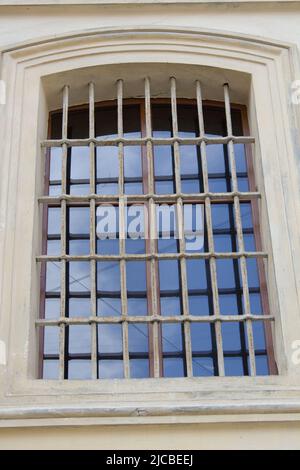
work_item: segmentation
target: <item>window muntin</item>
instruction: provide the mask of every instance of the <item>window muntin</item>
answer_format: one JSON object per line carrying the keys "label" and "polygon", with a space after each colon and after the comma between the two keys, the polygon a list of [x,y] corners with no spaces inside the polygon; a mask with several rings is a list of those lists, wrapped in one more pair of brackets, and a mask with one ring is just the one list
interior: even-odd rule
{"label": "window muntin", "polygon": [[[258,194],[249,191],[248,163],[243,138],[231,138],[227,125],[232,122],[233,135],[243,136],[241,109],[231,109],[227,94],[227,116],[224,105],[197,105],[189,100],[178,100],[175,113],[168,100],[151,100],[153,141],[141,141],[147,134],[147,117],[143,100],[123,103],[119,94],[118,104],[95,106],[95,141],[91,132],[91,108],[53,114],[52,119],[51,146],[48,153],[49,177],[49,196],[43,199],[48,210],[47,257],[40,257],[46,288],[41,300],[43,319],[37,324],[44,325],[43,378],[107,378],[163,376],[167,377],[225,375],[265,375],[274,370],[268,322],[260,320],[260,315],[268,313],[266,293],[261,291],[263,272],[262,253],[256,251],[258,233],[254,234],[252,215]],[[118,208],[119,195],[131,195],[130,204],[138,202],[141,194],[146,206],[153,197],[149,191],[149,148],[153,166],[153,194],[168,204],[177,200],[177,209],[183,208],[185,203],[202,203],[204,212],[204,245],[199,251],[203,256],[189,257],[189,250],[183,247],[182,241],[160,239],[151,245],[150,240],[96,240],[95,233],[91,234],[91,220],[95,223],[97,206],[109,200]],[[68,139],[74,139],[75,146],[62,142],[61,126],[65,127],[68,114]],[[65,220],[65,257],[61,258],[61,229]],[[199,110],[203,117],[206,133],[199,129]],[[56,198],[61,194],[79,195],[78,199]],[[202,153],[206,153],[207,170],[203,169]],[[109,145],[99,145],[97,141],[110,141]],[[240,248],[241,236],[247,254]],[[106,256],[116,255],[117,259],[102,259]],[[151,312],[160,316],[150,321]],[[130,258],[130,254],[141,255],[138,259]],[[168,145],[160,143],[162,139],[169,139]],[[61,278],[66,284],[61,293]],[[123,138],[134,141],[124,145]],[[125,276],[127,286],[120,288]],[[174,130],[174,112],[178,125]],[[181,284],[186,275],[186,288]],[[182,191],[178,194],[178,178]],[[94,254],[89,254],[94,242]],[[171,140],[177,136],[184,141]],[[123,128],[120,133],[120,114]],[[65,160],[65,174],[62,179]],[[120,158],[123,164],[120,172]],[[156,306],[153,310],[153,296]]]}

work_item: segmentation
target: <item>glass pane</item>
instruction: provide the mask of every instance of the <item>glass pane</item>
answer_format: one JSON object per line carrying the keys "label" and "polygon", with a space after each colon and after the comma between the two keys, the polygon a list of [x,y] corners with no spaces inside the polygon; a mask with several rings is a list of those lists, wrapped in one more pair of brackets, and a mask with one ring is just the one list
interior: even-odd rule
{"label": "glass pane", "polygon": [[138,291],[147,291],[146,280],[146,263],[143,261],[127,261],[126,264],[126,274],[127,290],[135,292]]}
{"label": "glass pane", "polygon": [[58,379],[59,377],[59,360],[44,360],[43,363],[43,379],[54,380]]}
{"label": "glass pane", "polygon": [[91,361],[89,360],[69,360],[68,365],[68,378],[76,380],[77,379],[85,380],[89,380],[92,378],[92,374]]}
{"label": "glass pane", "polygon": [[96,147],[96,170],[97,168],[96,174],[98,179],[118,178],[119,171],[118,146],[104,146],[102,147]]}
{"label": "glass pane", "polygon": [[159,273],[160,287],[161,291],[179,290],[179,264],[177,260],[159,260]]}
{"label": "glass pane", "polygon": [[226,315],[237,315],[239,314],[238,307],[238,302],[237,295],[233,294],[228,294],[224,295],[219,295],[219,300],[220,310],[221,314]]}
{"label": "glass pane", "polygon": [[87,354],[91,352],[91,325],[72,325],[68,327],[69,331],[69,354]]}
{"label": "glass pane", "polygon": [[213,314],[212,310],[210,313],[209,305],[208,296],[203,295],[199,296],[195,295],[189,295],[189,306],[190,314],[193,315],[200,315],[204,316]]}
{"label": "glass pane", "polygon": [[81,180],[86,179],[89,183],[90,173],[89,165],[90,157],[90,149],[88,146],[82,147],[76,147],[71,147],[71,151],[70,166],[71,166],[70,171],[71,180]]}
{"label": "glass pane", "polygon": [[69,288],[70,292],[82,292],[90,290],[90,262],[73,261],[68,263],[69,267]]}
{"label": "glass pane", "polygon": [[197,147],[194,145],[181,145],[180,148],[180,164],[181,174],[184,175],[197,175],[199,174],[200,166],[200,159],[199,161],[200,155],[200,151],[198,157],[197,151]]}
{"label": "glass pane", "polygon": [[70,234],[74,235],[83,234],[89,234],[90,230],[90,211],[88,207],[71,207],[73,208],[69,208],[69,230]]}
{"label": "glass pane", "polygon": [[103,297],[97,299],[97,315],[100,316],[110,316],[121,315],[121,299],[119,298],[103,298]]}
{"label": "glass pane", "polygon": [[61,230],[61,211],[60,207],[50,207],[52,208],[48,208],[48,234],[60,234]]}
{"label": "glass pane", "polygon": [[156,145],[153,150],[154,158],[154,169],[155,177],[162,177],[173,176],[174,172],[174,165],[172,151],[172,147],[165,145]]}
{"label": "glass pane", "polygon": [[44,329],[44,355],[53,354],[59,355],[59,335],[60,329],[59,327],[49,326],[45,326]]}
{"label": "glass pane", "polygon": [[188,289],[189,291],[194,290],[205,289],[207,288],[206,269],[206,265],[204,260],[198,259],[189,259],[186,263],[187,273]]}
{"label": "glass pane", "polygon": [[136,324],[130,323],[128,326],[128,336],[129,352],[131,353],[135,352],[144,353],[148,352],[149,345],[148,342],[149,341],[148,336],[148,325],[144,324]]}
{"label": "glass pane", "polygon": [[88,195],[90,192],[90,188],[89,184],[71,184],[70,187],[70,194],[73,195]]}
{"label": "glass pane", "polygon": [[193,375],[197,377],[198,376],[213,376],[214,374],[214,366],[212,358],[208,357],[193,357],[192,366],[193,364]]}
{"label": "glass pane", "polygon": [[102,254],[114,255],[118,255],[119,253],[119,239],[111,239],[99,240],[98,238],[97,243],[97,253]]}
{"label": "glass pane", "polygon": [[50,255],[59,255],[61,251],[61,241],[59,240],[48,240],[47,243],[47,254]]}
{"label": "glass pane", "polygon": [[142,175],[142,166],[141,151],[141,147],[139,146],[125,146],[124,149],[124,176],[125,178],[132,177],[136,177],[134,178],[140,177],[141,179]]}
{"label": "glass pane", "polygon": [[45,318],[48,319],[54,319],[59,317],[60,315],[60,298],[49,298],[45,299]]}
{"label": "glass pane", "polygon": [[228,288],[235,288],[234,263],[234,261],[230,259],[217,259],[217,277],[218,287],[219,289]]}
{"label": "glass pane", "polygon": [[185,376],[184,369],[184,364],[183,359],[179,358],[163,358],[163,363],[164,377],[183,377]]}
{"label": "glass pane", "polygon": [[90,240],[80,239],[78,240],[70,240],[69,243],[69,254],[72,255],[88,255],[90,252]]}
{"label": "glass pane", "polygon": [[211,326],[209,323],[191,323],[191,334],[192,350],[194,353],[199,352],[205,352],[210,353],[212,350]]}
{"label": "glass pane", "polygon": [[240,376],[244,375],[244,372],[243,361],[241,357],[225,357],[224,359],[225,373],[226,376]]}
{"label": "glass pane", "polygon": [[269,375],[269,371],[268,360],[266,355],[258,355],[260,356],[256,356],[256,375],[261,376],[265,375]]}
{"label": "glass pane", "polygon": [[62,148],[60,147],[53,147],[49,149],[50,155],[50,173],[49,177],[50,181],[60,181],[61,179],[62,163]]}
{"label": "glass pane", "polygon": [[175,296],[177,297],[161,297],[160,299],[161,315],[171,316],[176,315],[180,315],[182,314],[181,307],[181,300],[179,296]]}
{"label": "glass pane", "polygon": [[99,353],[107,353],[112,354],[117,353],[122,354],[122,326],[118,324],[103,324],[98,326],[98,347]]}
{"label": "glass pane", "polygon": [[60,292],[61,286],[61,266],[60,262],[51,262],[51,261],[46,263],[46,290],[48,293],[51,292]]}
{"label": "glass pane", "polygon": [[223,145],[217,144],[206,145],[207,164],[208,172],[210,176],[214,175],[215,174],[225,174],[225,166],[224,153],[224,149]]}
{"label": "glass pane", "polygon": [[183,333],[181,324],[176,323],[162,323],[162,338],[163,352],[178,352],[182,351],[183,345],[183,341],[182,337]]}
{"label": "glass pane", "polygon": [[239,351],[241,350],[240,322],[222,322],[222,332],[223,348],[224,352]]}
{"label": "glass pane", "polygon": [[127,301],[128,315],[132,316],[137,315],[135,316],[140,316],[147,315],[148,313],[148,309],[147,298],[128,298]]}
{"label": "glass pane", "polygon": [[123,360],[102,360],[100,361],[99,362],[99,378],[102,379],[107,379],[122,378],[124,377],[123,366]]}
{"label": "glass pane", "polygon": [[91,310],[90,299],[88,298],[69,298],[69,316],[72,317],[89,317],[91,314]]}
{"label": "glass pane", "polygon": [[149,360],[147,359],[131,359],[130,362],[130,374],[131,378],[148,378],[149,376]]}

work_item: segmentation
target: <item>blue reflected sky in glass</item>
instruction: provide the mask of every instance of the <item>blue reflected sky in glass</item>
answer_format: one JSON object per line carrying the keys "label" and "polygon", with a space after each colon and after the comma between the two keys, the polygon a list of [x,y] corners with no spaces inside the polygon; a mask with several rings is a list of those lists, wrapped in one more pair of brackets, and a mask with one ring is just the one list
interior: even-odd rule
{"label": "blue reflected sky in glass", "polygon": [[57,261],[53,262],[47,262],[46,265],[46,292],[60,292],[61,288],[60,286],[61,276],[61,263]]}
{"label": "blue reflected sky in glass", "polygon": [[61,227],[61,211],[60,207],[49,207],[48,210],[48,235],[56,234],[60,235]]}
{"label": "blue reflected sky in glass", "polygon": [[104,359],[99,361],[99,378],[102,379],[107,379],[122,378],[124,377],[123,364],[123,360],[118,359],[112,360]]}
{"label": "blue reflected sky in glass", "polygon": [[121,299],[119,298],[101,297],[97,299],[97,315],[100,316],[116,316],[121,315]]}
{"label": "blue reflected sky in glass", "polygon": [[130,377],[134,379],[135,378],[148,378],[149,376],[149,360],[147,359],[130,359]]}
{"label": "blue reflected sky in glass", "polygon": [[127,291],[131,291],[135,292],[140,291],[147,292],[146,279],[146,261],[126,261],[126,273]]}
{"label": "blue reflected sky in glass", "polygon": [[59,377],[59,360],[54,360],[50,359],[48,360],[44,360],[43,363],[43,373],[42,375],[43,379],[52,380],[57,380]]}
{"label": "blue reflected sky in glass", "polygon": [[69,207],[69,234],[72,235],[84,234],[89,235],[90,231],[89,226],[90,216],[90,212],[89,207]]}
{"label": "blue reflected sky in glass", "polygon": [[160,302],[161,315],[170,316],[176,315],[180,315],[182,314],[181,301],[179,294],[178,296],[172,297],[162,297],[161,295]]}
{"label": "blue reflected sky in glass", "polygon": [[60,298],[49,298],[45,299],[45,318],[48,319],[55,319],[59,318],[60,314]]}
{"label": "blue reflected sky in glass", "polygon": [[68,343],[69,349],[68,347],[69,354],[91,354],[91,325],[69,325],[68,330],[69,339]]}
{"label": "blue reflected sky in glass", "polygon": [[179,290],[179,264],[177,260],[159,260],[159,270],[160,290],[162,291]]}
{"label": "blue reflected sky in glass", "polygon": [[100,354],[103,353],[113,354],[116,353],[122,355],[122,326],[118,324],[102,324],[98,326],[98,350]]}
{"label": "blue reflected sky in glass", "polygon": [[90,298],[83,298],[69,297],[68,302],[69,307],[68,309],[70,318],[71,317],[87,317],[91,316],[92,312],[91,311],[91,307]]}
{"label": "blue reflected sky in glass", "polygon": [[127,299],[127,303],[128,315],[133,316],[140,316],[147,315],[148,313],[148,309],[147,298],[134,298],[128,297]]}
{"label": "blue reflected sky in glass", "polygon": [[91,361],[89,360],[82,359],[78,360],[74,359],[68,361],[68,379],[75,380],[90,380],[92,377],[92,372]]}
{"label": "blue reflected sky in glass", "polygon": [[90,291],[90,263],[85,261],[72,261],[68,263],[69,267],[69,292],[85,292]]}
{"label": "blue reflected sky in glass", "polygon": [[120,269],[119,262],[100,261],[102,262],[97,262],[97,289],[101,291],[107,291],[109,292],[120,291]]}

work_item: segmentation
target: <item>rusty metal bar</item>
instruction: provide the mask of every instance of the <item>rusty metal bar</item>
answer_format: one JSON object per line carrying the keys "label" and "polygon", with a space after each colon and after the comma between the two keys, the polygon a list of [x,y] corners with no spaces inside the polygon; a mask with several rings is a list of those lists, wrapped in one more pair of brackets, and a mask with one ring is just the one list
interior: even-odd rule
{"label": "rusty metal bar", "polygon": [[268,254],[265,252],[221,252],[207,251],[209,252],[185,253],[161,253],[137,254],[109,255],[92,254],[86,255],[41,255],[36,257],[36,261],[40,262],[49,261],[60,261],[64,259],[68,261],[89,261],[92,259],[99,261],[119,261],[123,259],[131,261],[156,259],[167,260],[184,258],[189,259],[209,259],[212,257],[219,259],[238,259],[242,257],[251,258],[267,258]]}
{"label": "rusty metal bar", "polygon": [[[251,314],[250,306],[250,300],[248,282],[246,258],[245,256],[240,256],[240,268],[242,280],[243,294],[243,305],[246,316]],[[255,350],[254,345],[252,323],[250,319],[246,319],[246,326],[249,354],[249,370],[251,377],[256,375]],[[237,194],[234,197],[234,212],[237,235],[238,249],[240,252],[244,252],[244,243],[240,207],[240,200]],[[228,154],[231,172],[232,189],[234,193],[238,191],[238,182],[236,170],[234,147],[234,143],[232,139],[230,139],[227,145],[228,149]],[[224,83],[224,96],[227,131],[228,136],[232,136],[232,126],[231,111],[229,91],[229,85]]]}
{"label": "rusty metal bar", "polygon": [[[91,198],[90,203],[90,253],[91,257],[90,262],[91,284],[91,314],[95,319],[97,316],[97,263],[95,258],[96,252],[96,211],[95,200]],[[92,375],[92,379],[98,379],[98,344],[97,325],[94,321],[91,325],[91,353]],[[95,136],[95,88],[94,83],[89,83],[89,136],[92,140]],[[90,193],[93,194],[96,192],[96,181],[95,158],[95,145],[91,141],[90,146]]]}
{"label": "rusty metal bar", "polygon": [[[219,298],[217,280],[216,259],[214,245],[214,241],[211,214],[211,202],[209,197],[205,197],[205,210],[208,245],[208,249],[211,254],[209,258],[210,273],[213,299],[213,307],[214,315],[218,318],[220,318],[220,313]],[[215,332],[217,352],[218,368],[218,373],[221,377],[225,375],[222,334],[221,325],[221,321],[215,321]],[[199,125],[200,137],[204,137],[205,131],[203,112],[203,106],[201,89],[201,85],[199,81],[196,81],[196,94],[198,118]],[[206,150],[206,144],[204,140],[200,143],[202,171],[204,192],[209,193],[209,187]]]}
{"label": "rusty metal bar", "polygon": [[121,309],[124,320],[122,323],[122,332],[123,362],[124,378],[130,378],[130,364],[129,355],[128,332],[128,322],[126,321],[127,311],[127,297],[126,274],[125,247],[126,229],[125,224],[126,198],[124,194],[124,147],[122,142],[124,129],[123,128],[123,80],[119,79],[117,82],[117,111],[118,133],[119,142],[118,145],[119,167],[118,183],[119,189],[119,250],[121,258],[120,259],[120,276],[121,298]]}
{"label": "rusty metal bar", "polygon": [[[254,198],[261,198],[261,194],[257,192],[247,192],[234,191],[226,193],[212,193],[214,192],[187,194],[182,193],[162,194],[160,195],[151,193],[145,194],[127,195],[127,202],[145,202],[152,198],[154,202],[167,203],[176,202],[179,197],[185,202],[194,203],[204,201],[208,196],[211,202],[233,202],[234,197],[237,196],[242,201],[248,201]],[[89,203],[90,199],[94,199],[98,203],[115,203],[119,201],[119,195],[105,195],[93,194],[82,196],[70,195],[65,193],[57,196],[42,196],[38,198],[39,203],[52,204],[58,204],[62,200],[66,200],[68,204]]]}
{"label": "rusty metal bar", "polygon": [[96,147],[110,146],[114,146],[121,143],[125,146],[141,145],[150,142],[154,145],[170,146],[176,143],[184,145],[200,145],[203,140],[207,145],[220,144],[227,145],[231,140],[235,143],[245,143],[243,144],[255,143],[254,137],[250,136],[237,136],[229,135],[231,136],[219,137],[211,137],[205,136],[192,138],[175,136],[168,138],[160,138],[149,136],[137,138],[127,138],[118,136],[117,138],[102,140],[97,140],[96,138],[78,139],[69,139],[65,138],[61,139],[48,139],[41,142],[41,147],[56,147],[64,144],[69,147],[80,146],[89,146],[92,142]]}
{"label": "rusty metal bar", "polygon": [[55,319],[37,319],[35,322],[37,326],[57,326],[63,323],[67,325],[73,325],[84,324],[89,325],[94,323],[99,324],[122,323],[125,321],[129,323],[186,323],[184,322],[193,323],[217,323],[236,322],[241,323],[249,320],[252,321],[275,321],[275,317],[272,315],[256,315],[252,314],[246,315],[222,315],[219,317],[215,315],[208,315],[204,316],[194,315],[188,315],[186,316],[173,314],[175,315],[163,316],[154,315],[134,316],[124,315],[114,316],[107,316],[103,317],[99,316],[95,317],[63,317]]}
{"label": "rusty metal bar", "polygon": [[[185,250],[184,220],[183,213],[183,199],[179,196],[176,201],[177,213],[177,220],[179,240],[180,264],[181,293],[182,299],[183,316],[188,318],[189,312],[189,305],[187,281]],[[175,174],[175,186],[177,195],[181,193],[181,182],[180,159],[180,145],[177,139],[178,135],[177,99],[176,94],[176,81],[175,77],[171,77],[170,81],[171,95],[171,106],[172,126],[173,136],[175,139],[173,145],[174,164]],[[184,324],[184,343],[185,351],[186,373],[188,377],[193,377],[192,352],[190,324],[187,320]]]}
{"label": "rusty metal bar", "polygon": [[[65,355],[66,343],[66,332],[65,323],[60,323],[59,346],[59,376],[60,380],[65,379],[66,361]],[[66,304],[67,300],[66,295],[67,271],[67,263],[66,259],[61,259],[61,282],[60,305],[60,314],[61,318],[66,318]],[[61,200],[61,253],[63,256],[67,254],[67,231],[66,227],[67,219],[67,207],[66,200]],[[66,85],[63,90],[63,104],[62,127],[62,138],[67,139],[68,121],[69,88]],[[62,144],[62,177],[61,185],[63,193],[67,193],[67,168],[68,148],[66,144]]]}

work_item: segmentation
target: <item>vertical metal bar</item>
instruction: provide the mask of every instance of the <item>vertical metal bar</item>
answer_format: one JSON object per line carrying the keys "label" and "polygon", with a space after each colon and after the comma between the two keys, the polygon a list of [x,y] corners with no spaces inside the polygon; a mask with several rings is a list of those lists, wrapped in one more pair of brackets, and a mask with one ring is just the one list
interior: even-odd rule
{"label": "vertical metal bar", "polygon": [[[213,303],[214,315],[220,319],[220,312],[218,288],[217,282],[216,259],[213,255],[209,260],[211,281],[212,285]],[[223,347],[222,337],[221,322],[217,320],[215,323],[215,332],[217,349],[218,369],[219,376],[224,376],[225,374]],[[208,248],[211,253],[215,253],[214,246],[211,212],[211,206],[210,197],[205,197],[205,210],[208,244]],[[200,137],[204,137],[205,131],[203,112],[203,106],[201,89],[201,85],[199,81],[196,81],[196,91],[197,107]],[[207,165],[206,144],[203,140],[200,147],[201,153],[201,160],[203,180],[203,188],[205,193],[209,192],[208,172]]]}
{"label": "vertical metal bar", "polygon": [[[153,375],[156,379],[161,376],[162,363],[162,359],[160,351],[160,335],[159,322],[154,320],[152,327],[153,355]],[[152,315],[159,315],[159,300],[157,296],[158,285],[158,278],[156,268],[156,261],[152,256],[150,269],[151,275],[151,295]],[[156,239],[157,235],[156,220],[156,206],[153,198],[150,198],[149,203],[150,237],[150,252],[153,256],[156,251]]]}
{"label": "vertical metal bar", "polygon": [[[240,262],[240,266],[243,291],[243,295],[244,313],[249,316],[251,312],[247,270],[246,257],[241,255]],[[251,319],[247,319],[246,322],[247,336],[249,352],[249,359],[250,375],[255,377],[256,373],[255,350],[254,348],[253,329]],[[239,196],[235,195],[234,198],[234,208],[235,220],[237,235],[238,248],[239,252],[244,252],[244,245],[242,224],[241,217]],[[228,154],[231,172],[232,189],[233,193],[238,191],[238,183],[236,171],[236,167],[234,149],[234,144],[231,138],[228,143]],[[231,111],[229,91],[229,85],[224,83],[224,96],[227,131],[227,136],[232,136],[232,126]]]}
{"label": "vertical metal bar", "polygon": [[[59,348],[59,377],[61,380],[65,379],[66,361],[65,353],[66,347],[66,328],[64,323],[60,323]],[[63,319],[66,315],[66,305],[67,299],[66,294],[67,270],[66,259],[61,259],[61,283],[60,306],[60,317]],[[66,201],[65,199],[61,201],[61,255],[67,255],[67,231],[66,227],[67,215],[67,210]],[[66,84],[63,90],[63,104],[62,127],[62,139],[67,139],[68,119],[69,88]],[[62,144],[62,174],[61,178],[62,190],[62,194],[66,194],[67,190],[67,163],[68,149],[66,144]]]}
{"label": "vertical metal bar", "polygon": [[[180,261],[180,273],[182,296],[183,317],[189,317],[189,305],[187,281],[186,263],[185,254],[184,220],[183,213],[183,204],[182,199],[179,195],[181,194],[181,184],[180,161],[180,152],[179,143],[175,141],[173,149],[174,153],[175,183],[177,198],[177,220],[179,236],[179,247],[181,256]],[[187,319],[183,324],[184,332],[185,353],[186,367],[186,372],[188,377],[193,377],[192,356],[192,351],[191,338],[190,323]],[[172,76],[170,80],[171,92],[171,107],[172,123],[173,137],[178,137],[177,99],[176,96],[176,79]]]}
{"label": "vertical metal bar", "polygon": [[[163,360],[161,324],[157,322],[150,324],[148,329],[149,335],[149,351],[150,377],[158,377],[163,376]],[[160,302],[159,298],[160,294],[159,282],[158,261],[154,259],[146,260],[147,272],[147,285],[148,311],[149,315],[160,315]],[[155,229],[152,234],[149,229],[153,223],[156,227],[156,214],[155,210],[151,209],[154,203],[152,199],[146,203],[145,231],[146,237],[146,253],[153,254],[157,252],[157,243]],[[147,76],[144,81],[145,93],[145,98],[144,107],[140,107],[143,112],[142,119],[142,128],[143,136],[149,139],[153,138],[152,137],[151,101],[150,80]],[[147,194],[153,195],[155,190],[154,185],[153,147],[152,141],[148,140],[146,144],[146,157],[144,191]]]}
{"label": "vertical metal bar", "polygon": [[[119,244],[119,249],[121,257],[125,255],[125,246],[126,230],[125,223],[126,213],[125,215],[126,208],[124,192],[124,148],[123,143],[119,142],[118,146],[119,164]],[[130,364],[129,355],[128,332],[128,323],[125,319],[122,323],[123,362],[124,378],[130,378]],[[124,318],[128,315],[127,302],[126,269],[126,263],[124,259],[120,259],[120,275],[121,297],[121,301],[122,317]],[[117,82],[117,101],[118,137],[122,138],[124,133],[123,132],[123,80],[119,79]]]}
{"label": "vertical metal bar", "polygon": [[[98,379],[98,354],[97,323],[92,321],[91,328],[91,351],[92,379]],[[91,315],[95,320],[97,316],[97,267],[96,260],[93,258],[90,262],[91,284]],[[90,253],[93,257],[96,253],[96,210],[95,199],[90,199]],[[90,82],[89,85],[89,136],[92,140],[95,136],[95,88],[94,83]],[[95,146],[93,142],[89,143],[90,161],[90,194],[96,194],[95,154]]]}

